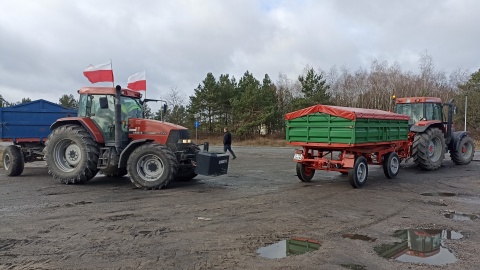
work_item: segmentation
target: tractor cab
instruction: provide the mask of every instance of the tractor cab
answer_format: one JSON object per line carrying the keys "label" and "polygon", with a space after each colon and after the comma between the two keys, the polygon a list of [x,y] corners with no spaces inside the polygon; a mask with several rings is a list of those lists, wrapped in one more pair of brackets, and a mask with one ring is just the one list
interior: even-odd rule
{"label": "tractor cab", "polygon": [[409,98],[400,98],[396,99],[396,106],[394,111],[397,113],[406,115],[410,116],[409,125],[414,125],[421,121],[434,121],[445,122],[442,109],[443,107],[442,102],[440,98],[428,97],[413,97]]}
{"label": "tractor cab", "polygon": [[[79,102],[78,117],[87,117],[92,119],[101,132],[106,143],[115,141],[115,89],[110,87],[86,87],[79,90],[80,97]],[[121,112],[122,132],[128,132],[128,126],[127,124],[130,118],[144,118],[144,110],[140,99],[142,94],[128,89],[122,89],[120,98],[121,108]]]}

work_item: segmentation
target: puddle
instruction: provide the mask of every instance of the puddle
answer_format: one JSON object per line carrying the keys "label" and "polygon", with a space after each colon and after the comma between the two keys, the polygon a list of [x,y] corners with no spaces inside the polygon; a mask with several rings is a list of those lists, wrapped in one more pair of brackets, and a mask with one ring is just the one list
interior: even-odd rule
{"label": "puddle", "polygon": [[473,214],[469,214],[453,212],[449,212],[444,214],[445,217],[448,218],[455,220],[463,221],[466,220],[475,220],[479,218],[479,216]]}
{"label": "puddle", "polygon": [[449,197],[456,196],[456,194],[455,193],[443,192],[432,192],[428,193],[422,193],[419,195],[426,196],[432,196]]}
{"label": "puddle", "polygon": [[375,242],[376,240],[376,238],[372,238],[365,235],[353,234],[343,234],[342,236],[343,238],[347,238],[355,240],[359,240]]}
{"label": "puddle", "polygon": [[401,242],[396,242],[392,244],[384,244],[374,248],[378,255],[388,259],[394,259],[402,262],[419,263],[433,265],[443,265],[453,263],[457,260],[455,256],[444,244],[444,240],[449,239],[455,240],[460,239],[464,236],[457,232],[449,230],[421,229],[409,229],[407,230],[400,230],[395,232],[394,235],[402,240]]}
{"label": "puddle", "polygon": [[263,257],[271,259],[283,258],[288,256],[302,254],[313,251],[318,250],[320,246],[320,242],[315,240],[302,238],[290,238],[292,239],[283,240],[268,246],[259,248],[256,253]]}

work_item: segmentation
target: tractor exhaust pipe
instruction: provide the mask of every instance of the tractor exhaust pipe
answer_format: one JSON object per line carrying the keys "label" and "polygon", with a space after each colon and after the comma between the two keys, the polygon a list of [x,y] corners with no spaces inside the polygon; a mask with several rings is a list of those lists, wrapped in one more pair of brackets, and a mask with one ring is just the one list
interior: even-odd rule
{"label": "tractor exhaust pipe", "polygon": [[115,117],[114,121],[115,127],[115,146],[117,153],[117,154],[121,153],[122,141],[122,137],[121,116],[121,99],[120,101],[121,93],[121,87],[122,86],[118,85],[115,88]]}

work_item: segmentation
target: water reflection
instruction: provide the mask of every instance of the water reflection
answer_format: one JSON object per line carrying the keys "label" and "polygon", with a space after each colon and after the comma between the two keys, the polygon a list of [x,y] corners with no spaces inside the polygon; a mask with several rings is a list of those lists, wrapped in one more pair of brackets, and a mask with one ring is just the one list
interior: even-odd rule
{"label": "water reflection", "polygon": [[395,232],[393,235],[403,240],[392,244],[385,244],[374,248],[377,253],[384,258],[393,259],[403,262],[420,263],[435,265],[443,265],[453,263],[457,260],[454,254],[444,246],[444,239],[459,239],[463,237],[460,233],[448,230],[422,229],[409,229],[407,230],[400,230]]}
{"label": "water reflection", "polygon": [[288,256],[306,253],[311,251],[318,250],[320,246],[320,242],[315,240],[302,238],[290,238],[292,239],[283,240],[268,246],[259,248],[257,251],[258,254],[263,257],[272,259],[281,258]]}
{"label": "water reflection", "polygon": [[475,220],[479,218],[478,216],[473,214],[469,214],[453,212],[449,212],[444,214],[445,217],[455,220],[463,221],[464,220]]}

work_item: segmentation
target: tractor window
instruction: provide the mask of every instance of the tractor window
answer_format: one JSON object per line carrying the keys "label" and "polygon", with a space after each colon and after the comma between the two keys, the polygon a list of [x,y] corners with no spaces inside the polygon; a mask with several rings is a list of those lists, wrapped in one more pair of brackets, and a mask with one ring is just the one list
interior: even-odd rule
{"label": "tractor window", "polygon": [[429,120],[436,120],[443,121],[442,116],[442,108],[441,104],[427,103],[426,106],[426,119]]}
{"label": "tractor window", "polygon": [[139,99],[135,99],[127,97],[122,96],[121,99],[121,103],[122,119],[126,119],[127,117],[136,118],[143,118],[143,108],[141,104],[140,103]]}
{"label": "tractor window", "polygon": [[87,115],[87,95],[81,95],[79,100],[78,109],[78,116],[81,117],[86,117]]}
{"label": "tractor window", "polygon": [[412,125],[416,123],[421,119],[424,118],[424,104],[422,103],[408,103],[404,104],[397,104],[396,107],[395,112],[401,114],[407,115],[410,116],[409,125]]}

